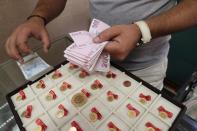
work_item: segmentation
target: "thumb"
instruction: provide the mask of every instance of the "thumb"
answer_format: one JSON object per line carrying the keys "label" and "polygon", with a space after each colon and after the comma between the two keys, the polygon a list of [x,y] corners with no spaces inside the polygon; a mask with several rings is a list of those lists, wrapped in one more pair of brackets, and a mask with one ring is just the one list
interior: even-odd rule
{"label": "thumb", "polygon": [[117,29],[113,27],[109,28],[100,33],[100,34],[92,40],[96,43],[100,43],[106,41],[110,41],[111,40],[118,35],[119,35],[119,33]]}
{"label": "thumb", "polygon": [[108,43],[107,43],[104,49],[104,51],[108,52],[110,55],[113,55],[117,53],[117,48],[119,48],[118,42],[116,41],[112,41]]}
{"label": "thumb", "polygon": [[41,35],[41,40],[43,44],[43,48],[45,53],[47,53],[50,47],[50,41],[49,36],[47,31],[46,30],[42,32]]}

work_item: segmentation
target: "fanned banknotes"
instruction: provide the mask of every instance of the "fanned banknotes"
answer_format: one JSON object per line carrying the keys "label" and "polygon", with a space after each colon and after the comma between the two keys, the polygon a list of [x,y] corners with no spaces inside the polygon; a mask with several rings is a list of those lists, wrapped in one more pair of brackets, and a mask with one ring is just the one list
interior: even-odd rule
{"label": "fanned banknotes", "polygon": [[97,19],[93,19],[90,26],[89,31],[80,31],[69,33],[74,42],[69,47],[68,46],[64,52],[65,53],[64,56],[66,59],[72,63],[77,65],[89,72],[98,71],[105,72],[109,71],[110,65],[110,55],[106,52],[103,51],[104,48],[108,42],[109,41],[107,41],[100,43],[95,43],[93,42],[93,38],[95,37],[103,31],[109,28],[110,28],[110,26],[103,22]]}

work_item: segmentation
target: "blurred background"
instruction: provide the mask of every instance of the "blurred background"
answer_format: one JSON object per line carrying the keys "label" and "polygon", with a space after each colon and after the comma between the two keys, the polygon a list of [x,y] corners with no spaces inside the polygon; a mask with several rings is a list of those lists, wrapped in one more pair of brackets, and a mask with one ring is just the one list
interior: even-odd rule
{"label": "blurred background", "polygon": [[[35,6],[38,0],[19,0],[21,1],[13,0],[0,0],[0,52],[0,63],[2,63],[10,59],[6,54],[4,48],[4,44],[7,38],[10,34],[19,24],[23,23],[26,19],[31,13]],[[59,37],[69,32],[80,30],[88,28],[89,22],[89,15],[88,0],[68,0],[67,4],[65,9],[58,18],[54,20],[50,23],[47,26],[52,42],[53,41]],[[34,40],[30,40],[29,44],[33,49],[38,47],[41,46],[40,43]]]}

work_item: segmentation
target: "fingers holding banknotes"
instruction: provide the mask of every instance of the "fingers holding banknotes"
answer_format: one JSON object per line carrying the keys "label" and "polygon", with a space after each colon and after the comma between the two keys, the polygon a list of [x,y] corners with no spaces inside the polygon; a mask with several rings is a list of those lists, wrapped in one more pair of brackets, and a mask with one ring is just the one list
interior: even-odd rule
{"label": "fingers holding banknotes", "polygon": [[38,18],[34,17],[36,18],[32,18],[24,23],[18,26],[12,33],[8,38],[5,44],[6,51],[10,57],[11,57],[14,59],[19,60],[19,62],[23,62],[22,57],[20,53],[29,53],[30,51],[30,49],[27,42],[28,40],[28,38],[33,37],[41,41],[43,44],[44,51],[47,52],[50,45],[48,32],[47,31],[42,20],[43,19]]}
{"label": "fingers holding banknotes", "polygon": [[98,36],[94,38],[94,42],[101,43],[99,42],[110,41],[105,47],[105,51],[106,51],[114,58],[121,61],[125,59],[130,52],[135,48],[137,43],[139,42],[141,37],[141,33],[139,29],[136,25],[132,24],[130,25],[120,25],[114,26],[105,30],[98,35]]}

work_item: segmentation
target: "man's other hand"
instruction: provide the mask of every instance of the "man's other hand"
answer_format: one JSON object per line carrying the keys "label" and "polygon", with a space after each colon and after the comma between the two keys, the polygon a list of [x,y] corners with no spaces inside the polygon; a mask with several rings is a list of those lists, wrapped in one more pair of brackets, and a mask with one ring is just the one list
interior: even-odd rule
{"label": "man's other hand", "polygon": [[30,51],[30,49],[28,45],[28,38],[33,37],[37,39],[42,41],[44,50],[45,52],[49,52],[48,51],[50,45],[49,36],[44,24],[44,21],[41,19],[37,17],[32,17],[32,18],[17,27],[8,38],[5,44],[6,51],[11,58],[18,60],[22,63],[23,61],[22,57],[21,57],[20,53],[29,53]]}

